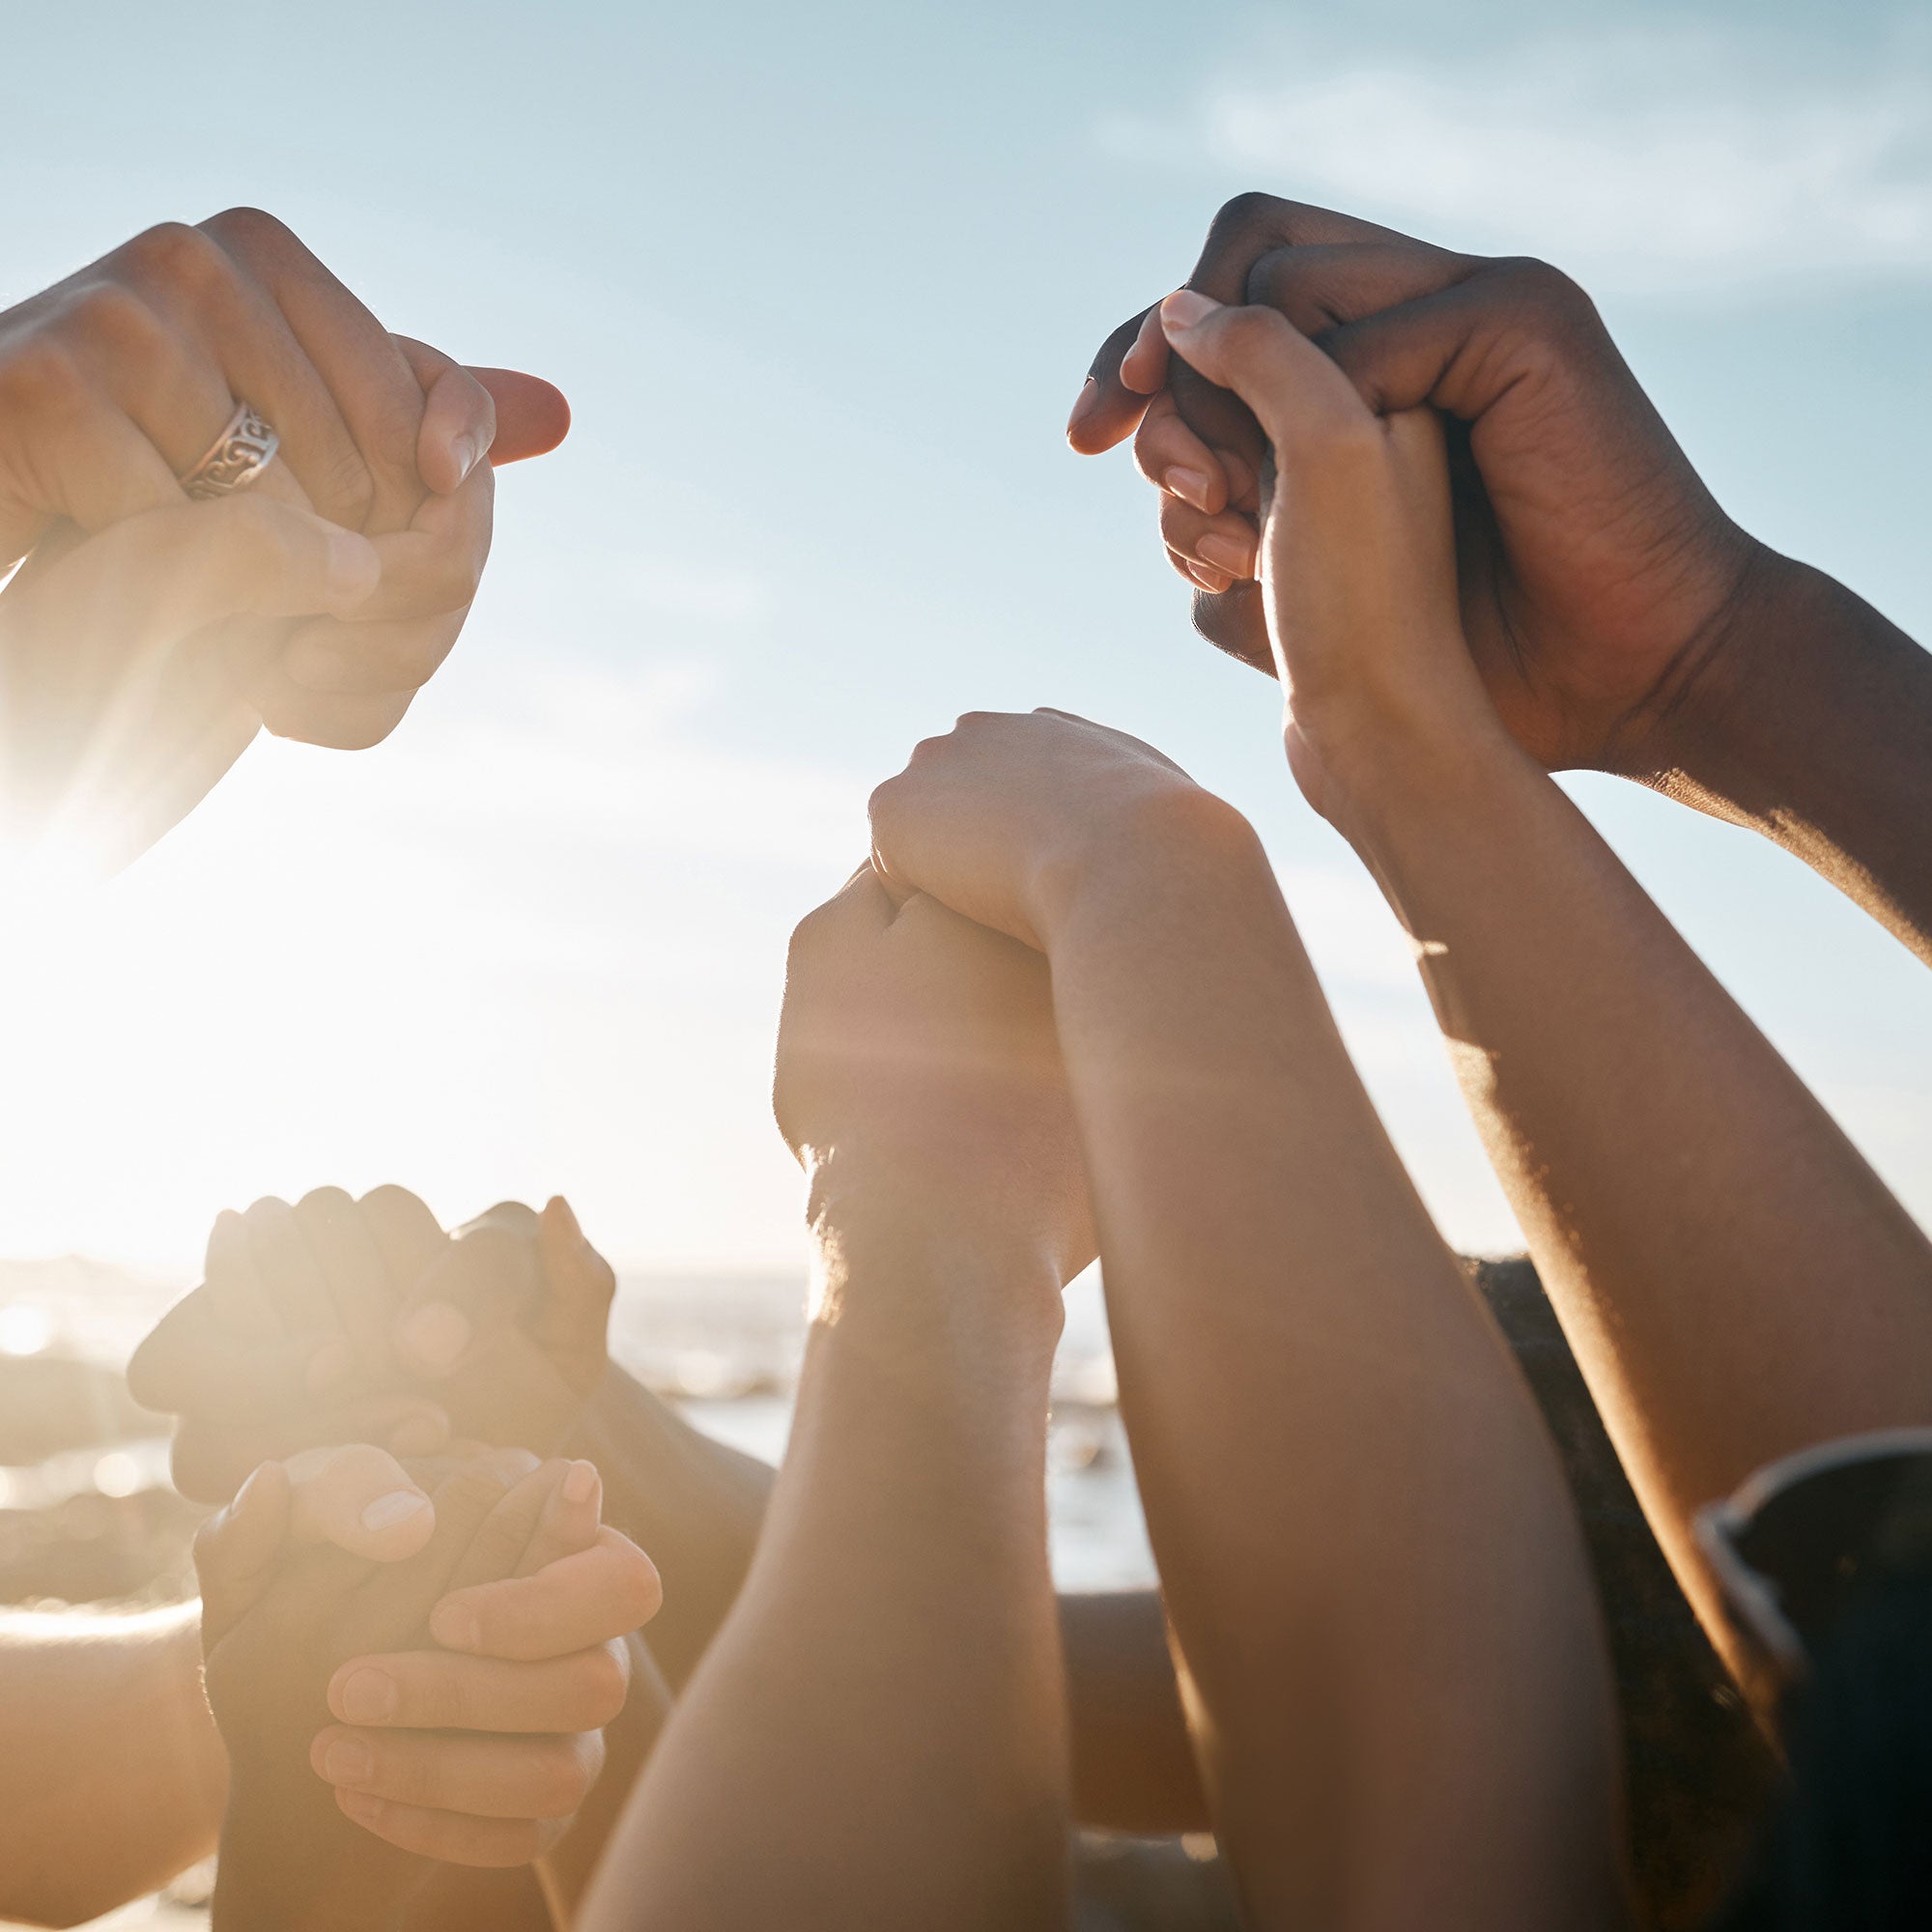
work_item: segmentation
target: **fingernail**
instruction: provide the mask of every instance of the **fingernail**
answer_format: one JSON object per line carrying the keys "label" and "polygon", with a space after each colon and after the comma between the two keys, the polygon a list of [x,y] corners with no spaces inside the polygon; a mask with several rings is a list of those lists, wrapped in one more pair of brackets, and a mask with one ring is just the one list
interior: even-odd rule
{"label": "fingernail", "polygon": [[599,1484],[599,1473],[594,1465],[586,1462],[574,1462],[562,1482],[561,1492],[565,1500],[573,1504],[586,1503],[596,1492]]}
{"label": "fingernail", "polygon": [[1196,548],[1202,559],[1233,575],[1246,577],[1252,574],[1254,551],[1252,546],[1241,540],[1219,533],[1209,532],[1199,538]]}
{"label": "fingernail", "polygon": [[358,533],[338,529],[330,532],[327,542],[328,591],[332,599],[344,602],[359,602],[373,592],[381,578],[381,558],[373,544]]}
{"label": "fingernail", "polygon": [[472,1653],[480,1651],[482,1639],[480,1621],[475,1611],[460,1605],[441,1604],[433,1610],[430,1621],[431,1635],[444,1648]]}
{"label": "fingernail", "polygon": [[430,1506],[428,1498],[418,1492],[407,1490],[396,1490],[378,1497],[365,1506],[359,1519],[363,1527],[372,1532],[381,1532],[409,1520]]}
{"label": "fingernail", "polygon": [[480,457],[481,449],[479,442],[472,435],[465,434],[454,438],[449,449],[457,467],[459,483],[468,477]]}
{"label": "fingernail", "polygon": [[1177,466],[1165,471],[1162,479],[1164,487],[1199,510],[1208,513],[1210,480],[1205,472],[1189,468]]}
{"label": "fingernail", "polygon": [[322,1345],[310,1358],[306,1375],[308,1386],[312,1392],[320,1393],[338,1383],[354,1366],[354,1351],[345,1341],[332,1340]]}
{"label": "fingernail", "polygon": [[342,1686],[339,1698],[343,1720],[358,1724],[382,1724],[392,1720],[398,1708],[398,1691],[394,1681],[384,1672],[366,1667],[354,1671]]}
{"label": "fingernail", "polygon": [[1225,574],[1205,565],[1189,561],[1187,567],[1189,575],[1198,586],[1210,595],[1220,595],[1230,587],[1230,581]]}
{"label": "fingernail", "polygon": [[425,1373],[439,1377],[448,1373],[469,1347],[473,1330],[469,1321],[456,1307],[444,1302],[429,1302],[414,1311],[401,1323],[398,1332],[398,1343]]}
{"label": "fingernail", "polygon": [[1185,330],[1196,326],[1223,305],[1190,289],[1173,291],[1161,303],[1161,315],[1164,328]]}
{"label": "fingernail", "polygon": [[1067,426],[1069,432],[1094,413],[1099,403],[1099,390],[1096,377],[1090,375],[1086,380],[1069,415]]}
{"label": "fingernail", "polygon": [[332,1742],[326,1750],[324,1760],[324,1776],[329,1782],[339,1785],[355,1785],[367,1782],[374,1771],[373,1755],[366,1747],[352,1740],[339,1739]]}

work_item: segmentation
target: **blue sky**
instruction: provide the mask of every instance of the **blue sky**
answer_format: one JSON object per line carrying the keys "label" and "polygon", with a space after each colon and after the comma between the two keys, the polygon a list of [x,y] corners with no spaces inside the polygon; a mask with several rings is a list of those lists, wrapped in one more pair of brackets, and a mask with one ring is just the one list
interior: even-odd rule
{"label": "blue sky", "polygon": [[[1925,450],[1932,413],[1932,33],[1905,7],[1474,5],[1357,7],[924,6],[69,5],[12,9],[0,139],[13,203],[0,286],[17,298],[150,222],[252,201],[281,213],[389,322],[473,360],[520,363],[556,379],[577,407],[571,442],[501,483],[497,555],[463,646],[389,745],[358,758],[264,743],[201,812],[128,876],[86,899],[40,906],[0,978],[13,1013],[0,1253],[87,1250],[185,1271],[214,1210],[263,1192],[402,1179],[456,1216],[501,1195],[570,1191],[593,1236],[629,1263],[776,1265],[795,1256],[796,1186],[764,1103],[785,932],[858,857],[868,786],[961,709],[1055,703],[1140,731],[1257,818],[1378,1098],[1451,1238],[1492,1248],[1511,1238],[1394,928],[1345,849],[1301,809],[1282,768],[1270,689],[1196,643],[1127,463],[1073,459],[1059,431],[1095,339],[1181,276],[1217,202],[1249,185],[1329,201],[1461,245],[1539,252],[1577,271],[1718,495],[1751,529],[1844,577],[1919,637],[1932,638]],[[1579,780],[1584,806],[1921,1216],[1932,1220],[1932,977],[1791,861],[1624,785]]]}

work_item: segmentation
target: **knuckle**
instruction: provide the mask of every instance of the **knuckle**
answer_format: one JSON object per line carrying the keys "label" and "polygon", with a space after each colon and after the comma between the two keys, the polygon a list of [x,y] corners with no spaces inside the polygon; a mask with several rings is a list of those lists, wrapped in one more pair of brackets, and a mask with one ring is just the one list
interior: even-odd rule
{"label": "knuckle", "polygon": [[74,335],[105,349],[121,360],[147,359],[162,341],[162,325],[149,304],[138,295],[120,282],[109,279],[96,281],[65,298],[57,311],[63,327]]}
{"label": "knuckle", "polygon": [[1514,298],[1545,315],[1575,316],[1594,312],[1594,304],[1584,290],[1566,272],[1539,257],[1507,257],[1497,264],[1493,273],[1507,281]]}
{"label": "knuckle", "polygon": [[1246,232],[1273,222],[1282,211],[1292,208],[1293,204],[1263,190],[1245,190],[1235,195],[1222,205],[1213,219],[1210,232],[1217,237]]}
{"label": "knuckle", "polygon": [[179,295],[198,296],[223,277],[226,266],[221,249],[209,234],[189,224],[172,220],[150,227],[125,244],[108,260],[141,281],[162,286]]}
{"label": "knuckle", "polygon": [[330,439],[331,446],[319,458],[304,462],[304,480],[313,500],[330,515],[331,520],[361,531],[366,526],[376,503],[376,483],[358,448],[346,440]]}
{"label": "knuckle", "polygon": [[587,1654],[580,1661],[578,1692],[585,1728],[599,1728],[614,1720],[623,1712],[629,1693],[629,1669],[627,1657],[621,1646],[606,1646]]}
{"label": "knuckle", "polygon": [[49,333],[38,333],[10,352],[0,372],[0,397],[6,415],[17,417],[30,412],[64,416],[82,407],[89,385],[76,356],[67,345]]}
{"label": "knuckle", "polygon": [[589,1752],[578,1749],[573,1742],[540,1746],[529,1768],[529,1803],[535,1818],[561,1818],[577,1810],[587,1796],[593,1782]]}
{"label": "knuckle", "polygon": [[238,205],[217,213],[201,225],[202,239],[214,238],[220,244],[248,256],[307,252],[288,225],[266,211],[250,205]]}

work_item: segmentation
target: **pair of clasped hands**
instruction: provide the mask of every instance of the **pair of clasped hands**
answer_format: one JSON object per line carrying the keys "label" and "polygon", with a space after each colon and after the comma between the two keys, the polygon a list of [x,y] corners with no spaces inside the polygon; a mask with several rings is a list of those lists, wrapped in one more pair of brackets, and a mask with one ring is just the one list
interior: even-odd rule
{"label": "pair of clasped hands", "polygon": [[[493,533],[494,466],[551,449],[568,430],[568,406],[551,384],[504,370],[465,368],[436,348],[390,332],[276,219],[246,209],[151,230],[0,317],[0,758],[14,836],[89,849],[94,869],[126,863],[193,807],[261,729],[328,747],[363,749],[386,737],[456,640],[476,590]],[[279,448],[246,489],[200,502],[184,488],[241,406],[251,406],[279,435]]]}
{"label": "pair of clasped hands", "polygon": [[210,1239],[204,1282],[146,1338],[128,1370],[136,1399],[183,1417],[174,1448],[178,1486],[196,1499],[226,1502],[197,1539],[208,1695],[231,1763],[221,1881],[232,1896],[276,1898],[294,1872],[327,1875],[327,1894],[352,1918],[403,1896],[438,1861],[502,1867],[541,1859],[562,1836],[603,1768],[603,1730],[624,1708],[633,1666],[628,1639],[658,1608],[659,1579],[644,1554],[601,1520],[601,1483],[594,1465],[553,1454],[606,1370],[605,1332],[615,1278],[559,1200],[543,1212],[503,1206],[450,1236],[412,1194],[384,1187],[357,1201],[333,1188],[220,1216]]}

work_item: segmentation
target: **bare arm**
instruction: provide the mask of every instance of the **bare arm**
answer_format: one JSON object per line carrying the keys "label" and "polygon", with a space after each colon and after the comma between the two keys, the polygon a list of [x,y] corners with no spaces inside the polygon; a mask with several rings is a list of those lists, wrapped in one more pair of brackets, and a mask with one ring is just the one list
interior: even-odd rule
{"label": "bare arm", "polygon": [[[1187,285],[1222,301],[1272,305],[1325,351],[1375,412],[1386,416],[1426,404],[1463,427],[1455,492],[1462,623],[1483,682],[1511,735],[1546,768],[1593,767],[1625,775],[1771,838],[1819,871],[1932,964],[1932,657],[1844,586],[1749,538],[1716,503],[1628,367],[1586,294],[1546,263],[1464,255],[1327,210],[1249,193],[1219,212]],[[1257,559],[1264,436],[1255,408],[1169,354],[1156,319],[1126,324],[1104,344],[1068,429],[1076,447],[1095,451],[1139,429],[1134,452],[1143,473],[1161,487],[1161,532],[1171,558],[1197,590],[1196,623],[1211,640],[1264,669],[1275,670]]]}
{"label": "bare arm", "polygon": [[129,1616],[10,1613],[0,1617],[0,1707],[6,1711],[6,1749],[0,1753],[0,1915],[45,1925],[77,1925],[155,1889],[213,1849],[226,1782],[226,1759],[201,1691],[197,1605]]}
{"label": "bare arm", "polygon": [[873,797],[876,861],[902,889],[923,889],[1044,948],[1093,1189],[1125,1416],[1213,1818],[1255,1921],[1261,1925],[1568,1927],[1617,1923],[1622,1912],[1614,1825],[1615,1748],[1605,1661],[1579,1537],[1548,1436],[1503,1346],[1413,1193],[1354,1074],[1252,831],[1147,747],[1075,719],[967,717]]}
{"label": "bare arm", "polygon": [[[1289,754],[1303,787],[1362,852],[1411,934],[1462,1082],[1577,1358],[1666,1551],[1719,1641],[1724,1634],[1690,1537],[1690,1515],[1768,1461],[1833,1435],[1932,1418],[1922,1365],[1932,1354],[1932,1248],[1832,1122],[1552,782],[1503,730],[1456,619],[1441,462],[1425,463],[1421,417],[1369,418],[1329,362],[1268,311],[1207,306],[1173,331],[1195,366],[1239,389],[1271,432],[1291,515],[1270,513],[1263,534],[1270,630],[1293,701]],[[1360,488],[1326,501],[1302,476],[1310,426],[1331,413]],[[1309,589],[1350,555],[1379,560],[1323,618]],[[1768,762],[1803,763],[1795,733],[1772,734]],[[1830,741],[1831,759],[1858,763],[1858,734]],[[1911,676],[1915,646],[1873,641]],[[1912,758],[1879,730],[1900,782]],[[1884,711],[1883,680],[1861,702]]]}
{"label": "bare arm", "polygon": [[820,1273],[793,1437],[745,1588],[666,1728],[584,1913],[586,1927],[764,1928],[998,1928],[1061,1924],[1068,1917],[1065,1708],[1044,1540],[1044,1412],[1062,1281],[1073,1266],[1049,1226],[1080,1192],[1078,1153],[1065,1104],[1034,1099],[1035,1070],[1054,1065],[1044,974],[1023,951],[919,900],[896,916],[876,881],[864,874],[799,932],[780,1048],[780,1119],[811,1174]]}

